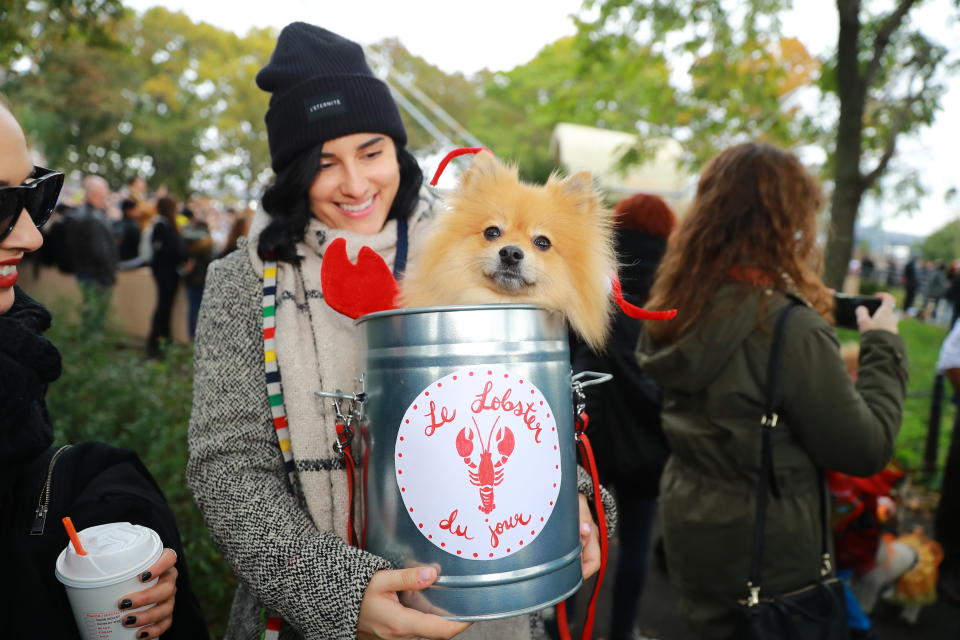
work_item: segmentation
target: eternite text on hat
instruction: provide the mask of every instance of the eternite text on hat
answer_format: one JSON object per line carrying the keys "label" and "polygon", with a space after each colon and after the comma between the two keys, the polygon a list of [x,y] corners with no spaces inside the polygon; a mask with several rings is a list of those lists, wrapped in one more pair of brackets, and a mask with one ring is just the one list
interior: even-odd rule
{"label": "eternite text on hat", "polygon": [[319,118],[334,115],[342,114],[346,112],[346,102],[342,93],[337,92],[303,99],[308,121],[312,122]]}

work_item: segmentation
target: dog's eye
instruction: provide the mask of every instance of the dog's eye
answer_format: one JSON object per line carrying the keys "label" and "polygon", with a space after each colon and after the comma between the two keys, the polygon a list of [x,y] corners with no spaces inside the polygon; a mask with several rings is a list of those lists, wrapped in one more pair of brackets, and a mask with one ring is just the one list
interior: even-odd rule
{"label": "dog's eye", "polygon": [[533,244],[539,249],[545,251],[551,248],[552,244],[550,240],[545,236],[540,236],[534,237]]}
{"label": "dog's eye", "polygon": [[490,226],[485,229],[483,233],[484,237],[488,240],[493,240],[501,236],[501,231],[498,227],[494,226]]}

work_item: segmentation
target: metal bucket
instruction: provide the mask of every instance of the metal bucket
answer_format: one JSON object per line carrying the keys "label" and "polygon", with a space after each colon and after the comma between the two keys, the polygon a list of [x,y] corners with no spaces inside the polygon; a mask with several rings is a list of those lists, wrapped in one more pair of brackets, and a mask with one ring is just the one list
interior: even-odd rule
{"label": "metal bucket", "polygon": [[408,606],[458,620],[486,620],[520,615],[552,605],[574,593],[582,581],[579,538],[576,457],[571,398],[569,351],[565,326],[555,315],[531,305],[483,305],[405,309],[375,313],[359,318],[366,335],[366,424],[361,433],[364,472],[363,513],[365,548],[401,567],[438,565],[439,577],[432,587],[412,594]]}

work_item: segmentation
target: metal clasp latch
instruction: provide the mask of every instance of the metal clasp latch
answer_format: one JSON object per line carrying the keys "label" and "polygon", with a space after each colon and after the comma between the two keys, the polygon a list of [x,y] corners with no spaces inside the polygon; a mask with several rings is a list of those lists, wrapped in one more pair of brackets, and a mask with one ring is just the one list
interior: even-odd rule
{"label": "metal clasp latch", "polygon": [[830,575],[832,571],[832,565],[831,556],[828,552],[822,555],[821,577],[826,577]]}
{"label": "metal clasp latch", "polygon": [[768,427],[773,428],[777,427],[778,421],[778,414],[774,412],[768,415],[762,416],[761,420],[761,424]]}
{"label": "metal clasp latch", "polygon": [[571,376],[571,385],[575,400],[574,407],[575,437],[579,438],[580,434],[585,431],[587,424],[585,417],[584,411],[586,407],[584,388],[593,385],[604,383],[613,379],[613,374],[588,371],[584,371]]}
{"label": "metal clasp latch", "polygon": [[340,398],[334,398],[332,401],[335,411],[336,417],[336,439],[333,448],[336,453],[342,457],[350,446],[354,433],[349,420],[342,412]]}
{"label": "metal clasp latch", "polygon": [[[354,425],[359,427],[364,419],[364,408],[366,397],[363,374],[357,380],[359,391],[352,394],[345,393],[340,389],[330,392],[321,390],[315,392],[316,397],[331,398],[335,412],[336,426],[336,439],[333,445],[333,450],[341,457],[345,455],[351,444],[355,433]],[[346,414],[343,412],[342,401],[350,401],[350,407]]]}
{"label": "metal clasp latch", "polygon": [[758,606],[760,602],[759,596],[760,588],[759,586],[755,586],[749,582],[747,584],[749,592],[748,597],[746,601],[747,606],[752,607]]}

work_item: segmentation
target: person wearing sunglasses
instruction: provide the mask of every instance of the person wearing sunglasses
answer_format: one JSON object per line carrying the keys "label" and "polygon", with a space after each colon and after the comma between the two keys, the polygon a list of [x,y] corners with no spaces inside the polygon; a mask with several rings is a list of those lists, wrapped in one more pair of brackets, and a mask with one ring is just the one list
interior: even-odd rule
{"label": "person wearing sunglasses", "polygon": [[22,184],[11,186],[0,180],[0,241],[4,240],[14,232],[22,214],[27,214],[35,227],[39,230],[47,221],[53,212],[64,178],[62,173],[33,165],[29,176]]}
{"label": "person wearing sunglasses", "polygon": [[[4,638],[80,638],[65,591],[53,574],[56,558],[68,542],[60,520],[69,514],[79,529],[110,522],[131,522],[155,529],[167,547],[142,580],[160,576],[156,586],[120,598],[116,606],[133,638],[172,638],[206,640],[208,636],[200,607],[193,593],[185,569],[174,566],[184,554],[173,516],[152,477],[134,452],[98,442],[83,442],[68,446],[52,446],[54,434],[45,399],[47,389],[62,373],[58,349],[42,335],[53,319],[47,310],[17,287],[18,268],[25,255],[40,248],[44,241],[39,229],[52,214],[63,182],[62,173],[32,165],[22,129],[7,108],[0,101],[0,548],[5,549],[4,576],[17,576],[3,600],[9,611],[15,611],[1,634]],[[48,487],[45,515],[38,510],[44,485]]]}

